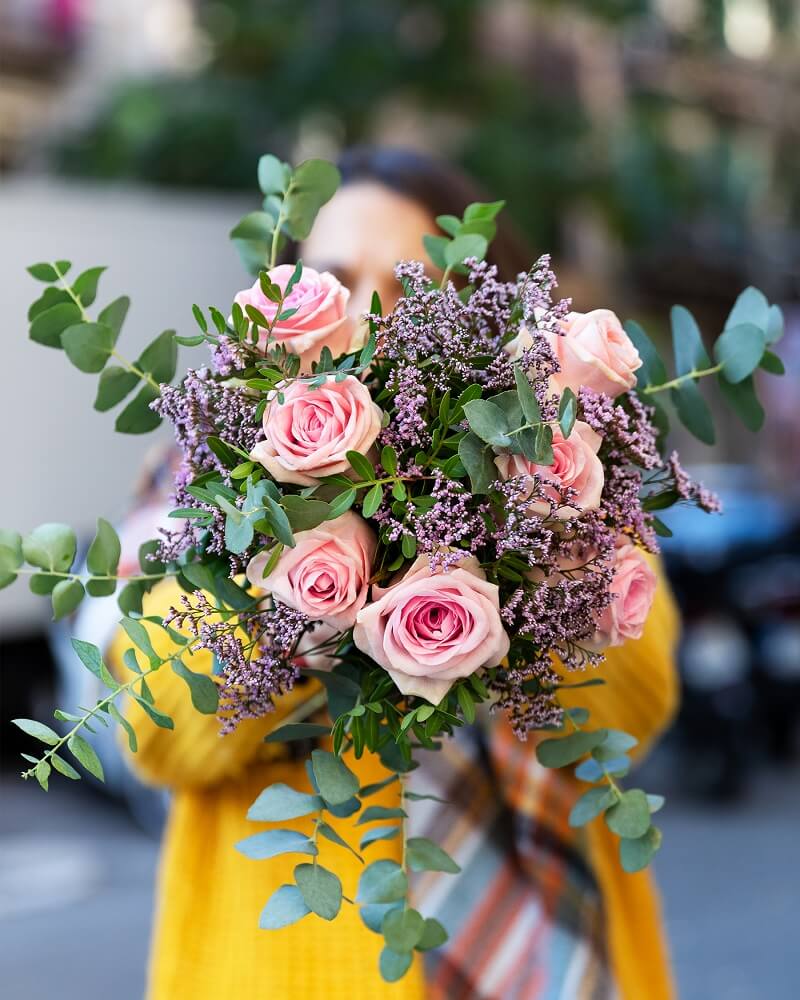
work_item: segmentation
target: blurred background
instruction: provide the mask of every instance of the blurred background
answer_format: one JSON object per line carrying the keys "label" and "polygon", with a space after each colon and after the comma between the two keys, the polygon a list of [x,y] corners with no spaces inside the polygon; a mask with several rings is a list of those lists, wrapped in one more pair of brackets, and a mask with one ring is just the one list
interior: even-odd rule
{"label": "blurred background", "polygon": [[[130,293],[134,304],[125,336],[143,345],[166,326],[190,333],[192,301],[226,306],[246,280],[226,233],[241,214],[256,207],[255,162],[267,150],[295,161],[365,141],[418,148],[450,158],[474,174],[493,197],[501,197],[535,249],[553,252],[563,291],[582,309],[605,304],[663,336],[668,307],[678,301],[693,309],[710,337],[716,335],[737,291],[753,282],[786,310],[787,333],[779,348],[788,376],[764,385],[769,428],[756,439],[728,414],[717,420],[719,442],[713,450],[674,435],[687,463],[724,498],[725,518],[680,511],[665,516],[677,535],[663,547],[685,620],[680,659],[685,698],[676,726],[647,767],[649,784],[671,798],[662,817],[666,843],[657,861],[681,994],[697,1000],[795,997],[796,983],[787,959],[800,919],[800,885],[794,865],[800,809],[800,518],[800,0],[169,0],[0,0],[0,273],[5,341],[0,387],[4,488],[0,493],[0,525],[25,531],[54,517],[90,536],[94,515],[121,517],[151,440],[114,435],[108,417],[92,411],[87,377],[26,340],[26,308],[38,292],[24,265],[63,256],[81,268],[106,263],[105,296]],[[53,784],[49,797],[16,781],[21,745],[4,720],[17,716],[45,718],[74,681],[60,633],[50,632],[46,604],[17,586],[0,597],[3,721],[0,830],[0,966],[8,997],[141,996],[162,801],[137,789],[106,747],[109,790]]]}

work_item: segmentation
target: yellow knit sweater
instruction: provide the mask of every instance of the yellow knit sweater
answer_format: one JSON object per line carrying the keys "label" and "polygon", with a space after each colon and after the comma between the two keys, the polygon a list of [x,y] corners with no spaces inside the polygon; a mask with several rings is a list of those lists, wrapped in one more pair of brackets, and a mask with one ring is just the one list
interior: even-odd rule
{"label": "yellow knit sweater", "polygon": [[[265,720],[244,722],[234,734],[220,738],[214,717],[200,715],[192,708],[185,683],[166,666],[149,680],[158,706],[175,720],[175,730],[157,729],[134,702],[126,711],[137,732],[140,747],[132,762],[144,780],[175,791],[161,858],[148,990],[149,1000],[379,1000],[422,1000],[425,994],[421,962],[417,959],[406,977],[392,986],[382,982],[377,969],[382,938],[363,927],[356,908],[345,903],[339,916],[329,923],[314,915],[278,932],[258,930],[258,915],[275,888],[290,880],[290,856],[255,862],[235,851],[233,844],[265,826],[246,821],[246,810],[267,785],[279,781],[309,791],[303,763],[280,760],[276,745],[264,744]],[[587,827],[590,858],[603,894],[608,920],[609,949],[614,975],[625,1000],[668,1000],[672,993],[656,893],[650,872],[627,876],[618,865],[618,842],[600,821]],[[575,691],[573,699],[591,710],[594,723],[628,730],[646,747],[670,719],[677,696],[671,650],[676,632],[676,617],[668,589],[662,586],[642,640],[612,651],[603,670],[607,685]],[[345,895],[353,899],[361,866],[349,851],[325,841],[320,844],[320,860],[342,877]],[[151,592],[145,614],[163,612],[178,596],[169,582]],[[367,755],[355,766],[362,784],[380,780],[386,773],[374,756]],[[120,661],[130,639],[120,632],[108,653],[117,673],[126,673]],[[268,722],[273,728],[309,691],[289,694]],[[355,846],[359,840],[353,819],[337,821],[337,829]],[[376,804],[396,805],[396,786],[391,786],[370,800]],[[210,657],[202,653],[187,661],[194,670],[210,670]],[[400,856],[396,840],[383,843],[381,857]],[[309,820],[303,817],[280,826],[308,830]],[[157,649],[163,633],[153,628],[150,635]]]}

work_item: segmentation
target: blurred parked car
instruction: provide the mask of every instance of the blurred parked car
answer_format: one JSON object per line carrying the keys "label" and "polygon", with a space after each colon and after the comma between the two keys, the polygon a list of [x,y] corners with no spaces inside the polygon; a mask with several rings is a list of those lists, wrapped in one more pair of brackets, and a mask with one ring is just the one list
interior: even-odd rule
{"label": "blurred parked car", "polygon": [[759,480],[748,466],[719,466],[698,475],[721,494],[725,516],[706,515],[693,508],[675,508],[665,519],[676,534],[663,543],[668,572],[684,617],[679,659],[683,688],[683,702],[678,723],[678,743],[692,765],[685,770],[686,781],[696,792],[730,798],[743,793],[754,761],[767,756],[784,760],[793,757],[800,714],[800,519],[787,503],[752,487]]}

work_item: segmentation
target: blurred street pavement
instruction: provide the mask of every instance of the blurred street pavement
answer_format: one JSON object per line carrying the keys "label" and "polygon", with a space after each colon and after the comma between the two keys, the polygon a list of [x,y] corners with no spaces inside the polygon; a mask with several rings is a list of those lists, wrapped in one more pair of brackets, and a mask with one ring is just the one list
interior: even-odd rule
{"label": "blurred street pavement", "polygon": [[[53,781],[49,795],[6,774],[0,781],[0,972],[5,1000],[106,1000],[141,1000],[157,854],[155,841],[135,827],[122,807],[85,787]],[[733,806],[701,805],[672,796],[660,818],[665,840],[657,867],[663,893],[682,1000],[793,1000],[797,995],[796,978],[785,957],[792,954],[800,918],[800,884],[796,864],[800,808],[800,770],[761,774],[747,800]]]}

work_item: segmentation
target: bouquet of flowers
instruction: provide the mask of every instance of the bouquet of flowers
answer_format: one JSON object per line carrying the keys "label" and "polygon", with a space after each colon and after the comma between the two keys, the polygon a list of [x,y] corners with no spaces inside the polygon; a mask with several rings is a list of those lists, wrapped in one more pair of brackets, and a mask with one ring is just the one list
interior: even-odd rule
{"label": "bouquet of flowers", "polygon": [[[185,337],[166,330],[132,363],[117,348],[129,301],[121,297],[91,316],[102,268],[91,268],[72,280],[68,261],[35,264],[29,273],[47,286],[30,309],[30,338],[64,353],[83,372],[99,374],[95,408],[104,412],[128,399],[115,421],[120,433],[142,433],[171,420],[180,452],[170,530],[141,547],[141,573],[119,580],[120,538],[102,518],[84,560],[76,563],[77,537],[67,525],[48,523],[26,535],[0,532],[0,587],[26,575],[34,592],[50,595],[55,619],[70,615],[84,598],[118,593],[130,680],[115,678],[96,645],[73,639],[75,653],[108,691],[95,705],[76,714],[57,710],[58,729],[29,719],[14,722],[43,746],[23,775],[47,789],[54,772],[76,780],[75,762],[102,780],[102,766],[85,732],[116,719],[136,751],[136,734],[118,706],[122,696],[135,699],[158,727],[174,726],[152,698],[147,676],[167,666],[186,682],[196,711],[218,715],[223,738],[244,719],[267,717],[283,694],[310,677],[308,699],[267,740],[308,742],[311,794],[275,783],[254,801],[248,818],[274,824],[236,846],[254,859],[294,853],[308,856],[265,905],[260,926],[277,929],[313,913],[333,920],[344,903],[359,906],[366,925],[386,938],[380,968],[387,981],[403,976],[415,952],[443,944],[447,930],[408,903],[408,872],[459,870],[437,843],[405,832],[411,793],[404,784],[417,748],[432,748],[485,710],[505,712],[520,739],[537,732],[537,757],[544,767],[572,767],[587,787],[569,818],[575,826],[600,818],[620,837],[620,863],[629,872],[647,865],[660,843],[652,817],[664,799],[621,784],[635,740],[622,730],[593,728],[586,710],[561,705],[560,691],[603,682],[591,674],[607,648],[641,636],[657,582],[651,563],[659,535],[670,534],[656,512],[680,502],[715,511],[718,502],[664,450],[669,400],[682,423],[703,442],[713,442],[713,422],[699,385],[713,375],[732,409],[752,431],[764,420],[752,378],[757,367],[778,375],[783,367],[771,348],[783,331],[781,311],[753,287],[741,293],[709,355],[691,312],[673,308],[674,375],[640,326],[602,308],[582,315],[552,296],[557,283],[546,256],[510,282],[485,261],[502,202],[469,205],[462,218],[439,216],[440,233],[425,240],[430,263],[398,262],[399,302],[387,313],[376,296],[360,324],[347,318],[348,291],[333,275],[277,260],[286,243],[307,238],[316,214],[337,188],[338,171],[326,161],[308,160],[296,168],[265,155],[257,168],[264,207],[244,218],[231,233],[256,279],[226,310],[193,308],[199,332]],[[340,878],[317,861],[319,836],[344,846],[335,819],[360,812],[366,831],[360,849],[400,836],[403,860],[366,860],[354,900],[345,898]],[[185,594],[164,618],[143,615],[142,597],[165,577],[176,577]],[[381,785],[361,787],[348,760],[378,753],[391,774]],[[174,383],[178,344],[210,350],[210,362]],[[214,653],[215,674],[197,673],[183,661],[200,647]],[[369,806],[369,795],[396,781],[397,808]],[[308,815],[307,834],[273,825]],[[155,652],[153,629],[168,637],[169,653]]]}

